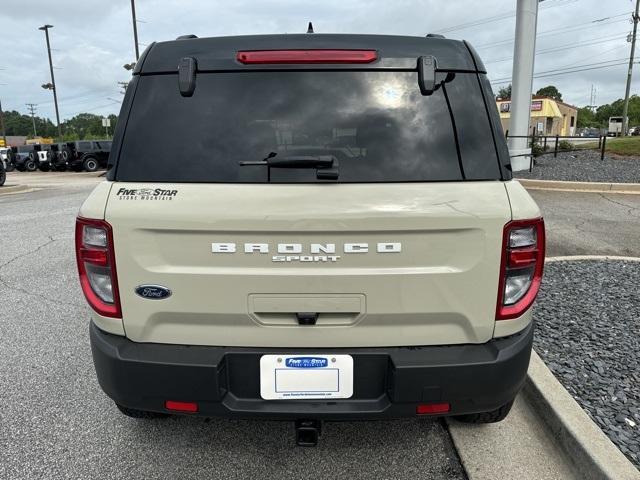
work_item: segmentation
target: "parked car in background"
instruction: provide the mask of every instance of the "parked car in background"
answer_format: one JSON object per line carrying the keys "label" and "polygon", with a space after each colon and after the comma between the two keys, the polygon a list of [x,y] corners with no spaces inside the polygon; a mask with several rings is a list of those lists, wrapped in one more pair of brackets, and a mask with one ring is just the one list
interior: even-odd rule
{"label": "parked car in background", "polygon": [[592,138],[596,138],[600,136],[600,130],[597,128],[585,128],[581,131],[580,135],[581,137]]}
{"label": "parked car in background", "polygon": [[10,147],[4,147],[0,149],[0,160],[5,171],[11,171],[14,169],[14,165],[12,161],[12,151]]}
{"label": "parked car in background", "polygon": [[636,136],[640,136],[640,126],[634,126],[636,127],[632,127],[629,131],[629,135]]}
{"label": "parked car in background", "polygon": [[37,163],[37,168],[43,172],[47,172],[51,170],[63,171],[66,170],[66,163],[60,154],[60,144],[42,144],[39,151],[37,153],[38,158]]}
{"label": "parked car in background", "polygon": [[75,171],[82,171],[92,172],[102,168],[106,168],[111,148],[111,140],[93,140],[91,141],[83,141],[69,142],[62,144],[60,149],[62,157],[65,162],[67,167]]}
{"label": "parked car in background", "polygon": [[32,172],[37,169],[37,165],[36,161],[37,157],[38,145],[23,145],[16,147],[15,153],[16,155],[15,162],[15,166],[18,171],[27,171]]}
{"label": "parked car in background", "polygon": [[609,119],[608,136],[620,136],[622,133],[623,117],[610,117]]}
{"label": "parked car in background", "polygon": [[5,184],[6,178],[6,174],[5,161],[3,158],[1,162],[0,160],[0,187],[1,187]]}

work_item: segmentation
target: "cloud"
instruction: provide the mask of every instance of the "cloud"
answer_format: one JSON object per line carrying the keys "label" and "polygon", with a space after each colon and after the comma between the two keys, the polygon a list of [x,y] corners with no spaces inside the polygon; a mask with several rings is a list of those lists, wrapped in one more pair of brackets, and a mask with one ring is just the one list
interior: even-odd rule
{"label": "cloud", "polygon": [[[444,2],[440,0],[353,0],[296,1],[290,0],[239,0],[232,2],[217,0],[136,0],[139,40],[143,45],[189,33],[206,36],[305,32],[308,21],[313,21],[316,32],[422,35],[464,23],[476,21],[479,25],[447,32],[447,37],[468,39],[486,61],[491,79],[511,78],[512,61],[493,61],[512,57],[515,22],[515,0],[461,0]],[[38,103],[38,115],[54,118],[52,94],[39,86],[50,81],[44,34],[38,27],[46,22],[55,26],[50,31],[62,119],[83,111],[101,114],[117,113],[119,107],[110,98],[121,99],[117,82],[127,80],[130,75],[121,66],[134,60],[130,1],[79,0],[30,0],[26,9],[24,0],[3,0],[0,16],[0,43],[3,53],[0,64],[0,92],[4,108],[26,112],[25,102]],[[633,6],[629,0],[607,1],[607,11],[602,10],[602,2],[597,0],[548,0],[540,5],[537,51],[557,49],[553,52],[539,54],[536,59],[536,72],[548,71],[572,64],[578,66],[628,57],[629,45],[624,37],[630,30],[629,17]],[[587,105],[592,83],[598,90],[598,103],[607,103],[623,96],[626,78],[624,64],[614,67],[534,80],[534,89],[551,84],[557,85],[567,103]],[[640,67],[638,65],[631,91],[637,93],[640,87]],[[589,23],[603,17],[615,17],[605,21]],[[482,19],[498,16],[495,21],[486,22]]]}

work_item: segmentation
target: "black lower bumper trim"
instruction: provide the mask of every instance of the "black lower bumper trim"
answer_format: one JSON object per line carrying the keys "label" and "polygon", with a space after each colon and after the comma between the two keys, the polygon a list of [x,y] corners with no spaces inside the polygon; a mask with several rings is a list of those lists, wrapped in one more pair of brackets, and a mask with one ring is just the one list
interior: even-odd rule
{"label": "black lower bumper trim", "polygon": [[[418,403],[451,403],[450,415],[475,413],[493,410],[514,399],[525,379],[533,341],[533,323],[519,334],[478,344],[443,346],[331,349],[292,349],[216,347],[136,343],[122,337],[102,332],[92,321],[90,328],[92,353],[99,382],[104,391],[117,403],[126,407],[149,411],[166,412],[164,405],[166,400],[198,402],[198,415],[245,418],[295,419],[306,418],[334,420],[389,418],[415,416]],[[308,353],[352,354],[354,361],[354,393],[352,398],[344,400],[265,401],[260,397],[259,362],[262,354]]]}

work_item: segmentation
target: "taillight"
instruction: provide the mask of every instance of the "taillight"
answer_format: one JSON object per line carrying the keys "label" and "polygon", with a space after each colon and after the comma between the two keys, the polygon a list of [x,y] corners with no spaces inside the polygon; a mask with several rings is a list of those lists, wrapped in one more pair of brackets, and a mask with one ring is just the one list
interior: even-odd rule
{"label": "taillight", "polygon": [[236,57],[237,61],[244,64],[354,64],[371,63],[377,59],[377,50],[335,50],[319,49],[317,50],[268,50],[238,51]]}
{"label": "taillight", "polygon": [[532,304],[538,293],[542,277],[545,251],[545,235],[544,222],[542,218],[512,221],[505,225],[503,236],[503,245],[496,314],[496,320],[512,319],[521,316]]}
{"label": "taillight", "polygon": [[121,309],[119,300],[112,229],[108,223],[102,220],[86,219],[79,216],[76,220],[76,228],[75,237],[77,263],[82,290],[90,306],[99,314],[106,317],[121,318]]}

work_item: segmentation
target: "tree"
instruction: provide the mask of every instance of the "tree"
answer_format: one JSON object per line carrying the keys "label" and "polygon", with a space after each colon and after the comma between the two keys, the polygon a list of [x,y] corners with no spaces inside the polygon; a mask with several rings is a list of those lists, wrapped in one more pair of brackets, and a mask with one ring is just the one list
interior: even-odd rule
{"label": "tree", "polygon": [[512,86],[510,83],[507,87],[504,87],[500,88],[498,92],[497,97],[505,99],[509,99],[511,98]]}
{"label": "tree", "polygon": [[583,107],[578,109],[577,118],[577,128],[596,128],[600,127],[600,125],[596,118],[596,115],[590,107]]}
{"label": "tree", "polygon": [[536,95],[549,97],[559,101],[562,101],[562,95],[555,86],[551,85],[547,86],[539,89],[536,93]]}

